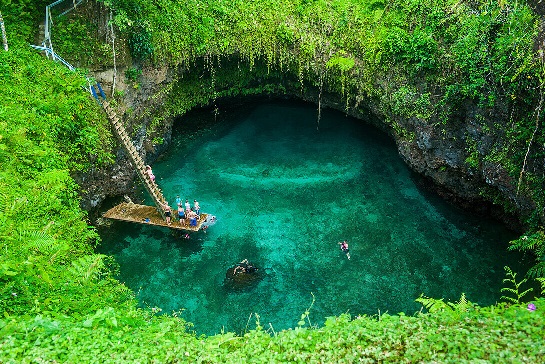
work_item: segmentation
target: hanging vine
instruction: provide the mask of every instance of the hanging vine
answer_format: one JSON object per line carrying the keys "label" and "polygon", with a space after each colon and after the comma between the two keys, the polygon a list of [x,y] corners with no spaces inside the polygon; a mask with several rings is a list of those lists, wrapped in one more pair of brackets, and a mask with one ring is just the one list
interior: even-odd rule
{"label": "hanging vine", "polygon": [[545,78],[545,62],[541,58],[541,65],[542,73],[541,82],[539,87],[540,91],[540,97],[538,105],[534,111],[535,119],[535,125],[534,130],[530,139],[528,145],[524,158],[523,165],[518,180],[516,194],[518,196],[522,182],[528,159],[529,154],[534,140],[537,133],[539,129],[541,121],[542,110],[545,94],[544,96]]}

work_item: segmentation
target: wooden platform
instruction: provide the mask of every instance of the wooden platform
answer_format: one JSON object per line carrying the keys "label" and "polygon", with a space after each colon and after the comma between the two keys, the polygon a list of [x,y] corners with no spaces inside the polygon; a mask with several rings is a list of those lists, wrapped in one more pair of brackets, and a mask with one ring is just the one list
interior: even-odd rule
{"label": "wooden platform", "polygon": [[104,213],[102,217],[117,220],[166,227],[173,229],[192,231],[199,231],[204,223],[207,219],[207,214],[203,213],[200,214],[200,218],[197,222],[197,226],[189,226],[189,220],[186,220],[184,225],[181,225],[177,217],[177,211],[173,211],[172,214],[171,225],[167,224],[155,207],[130,203],[121,203]]}

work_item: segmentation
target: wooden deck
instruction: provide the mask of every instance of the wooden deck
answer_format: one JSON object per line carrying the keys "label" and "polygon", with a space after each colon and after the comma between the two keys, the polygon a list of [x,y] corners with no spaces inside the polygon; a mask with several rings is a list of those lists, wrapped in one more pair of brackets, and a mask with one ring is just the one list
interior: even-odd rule
{"label": "wooden deck", "polygon": [[206,220],[208,214],[202,213],[200,214],[200,218],[197,222],[197,226],[189,226],[189,220],[186,220],[184,225],[181,225],[177,217],[177,211],[173,211],[172,214],[171,225],[168,225],[157,210],[156,207],[124,202],[112,208],[103,214],[104,218],[143,224],[167,227],[167,228],[190,231],[199,231]]}

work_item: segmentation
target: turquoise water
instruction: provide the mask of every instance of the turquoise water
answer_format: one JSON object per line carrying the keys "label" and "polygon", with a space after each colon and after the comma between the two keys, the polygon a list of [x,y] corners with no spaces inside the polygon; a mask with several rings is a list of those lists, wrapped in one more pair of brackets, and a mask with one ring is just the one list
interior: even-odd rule
{"label": "turquoise water", "polygon": [[[505,264],[517,271],[520,267],[520,255],[506,251],[507,242],[515,236],[499,224],[461,211],[418,187],[411,173],[399,157],[394,144],[386,136],[361,122],[337,112],[324,110],[318,127],[315,106],[289,102],[268,102],[243,106],[218,115],[205,111],[189,114],[176,124],[170,149],[153,167],[158,182],[173,207],[177,193],[184,199],[198,199],[202,211],[216,215],[219,221],[205,232],[191,233],[189,239],[163,228],[116,222],[109,230],[100,229],[103,239],[102,252],[115,255],[121,267],[120,279],[135,291],[142,307],[160,307],[165,314],[182,310],[181,316],[193,323],[195,332],[211,335],[225,330],[240,333],[255,327],[255,313],[259,314],[262,326],[278,330],[296,327],[301,316],[315,299],[309,318],[313,325],[321,325],[326,317],[346,313],[353,315],[383,312],[413,314],[421,308],[414,300],[422,293],[428,296],[457,300],[463,291],[471,302],[487,305],[499,301]],[[258,279],[241,288],[226,284],[226,270],[245,258],[260,268]],[[338,241],[348,240],[351,260],[340,251]]]}

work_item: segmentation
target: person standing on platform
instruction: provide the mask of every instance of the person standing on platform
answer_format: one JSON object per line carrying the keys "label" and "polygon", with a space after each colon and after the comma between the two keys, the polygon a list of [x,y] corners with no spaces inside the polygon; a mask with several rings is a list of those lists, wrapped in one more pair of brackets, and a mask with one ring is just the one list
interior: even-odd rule
{"label": "person standing on platform", "polygon": [[168,225],[170,226],[171,224],[171,212],[172,212],[171,208],[168,203],[169,202],[165,202],[164,207],[165,219]]}
{"label": "person standing on platform", "polygon": [[191,208],[190,204],[188,200],[189,199],[186,199],[185,204],[185,208],[186,212],[188,209],[190,212]]}
{"label": "person standing on platform", "polygon": [[186,214],[186,215],[189,220],[189,225],[192,226],[197,226],[197,214],[193,211],[189,210]]}
{"label": "person standing on platform", "polygon": [[194,203],[194,210],[197,215],[200,215],[200,207],[198,202],[195,198]]}
{"label": "person standing on platform", "polygon": [[185,221],[185,214],[181,203],[179,203],[178,206],[178,211],[177,209],[180,225],[184,225]]}
{"label": "person standing on platform", "polygon": [[176,200],[175,201],[177,206],[182,206],[182,200],[178,194],[176,197]]}

